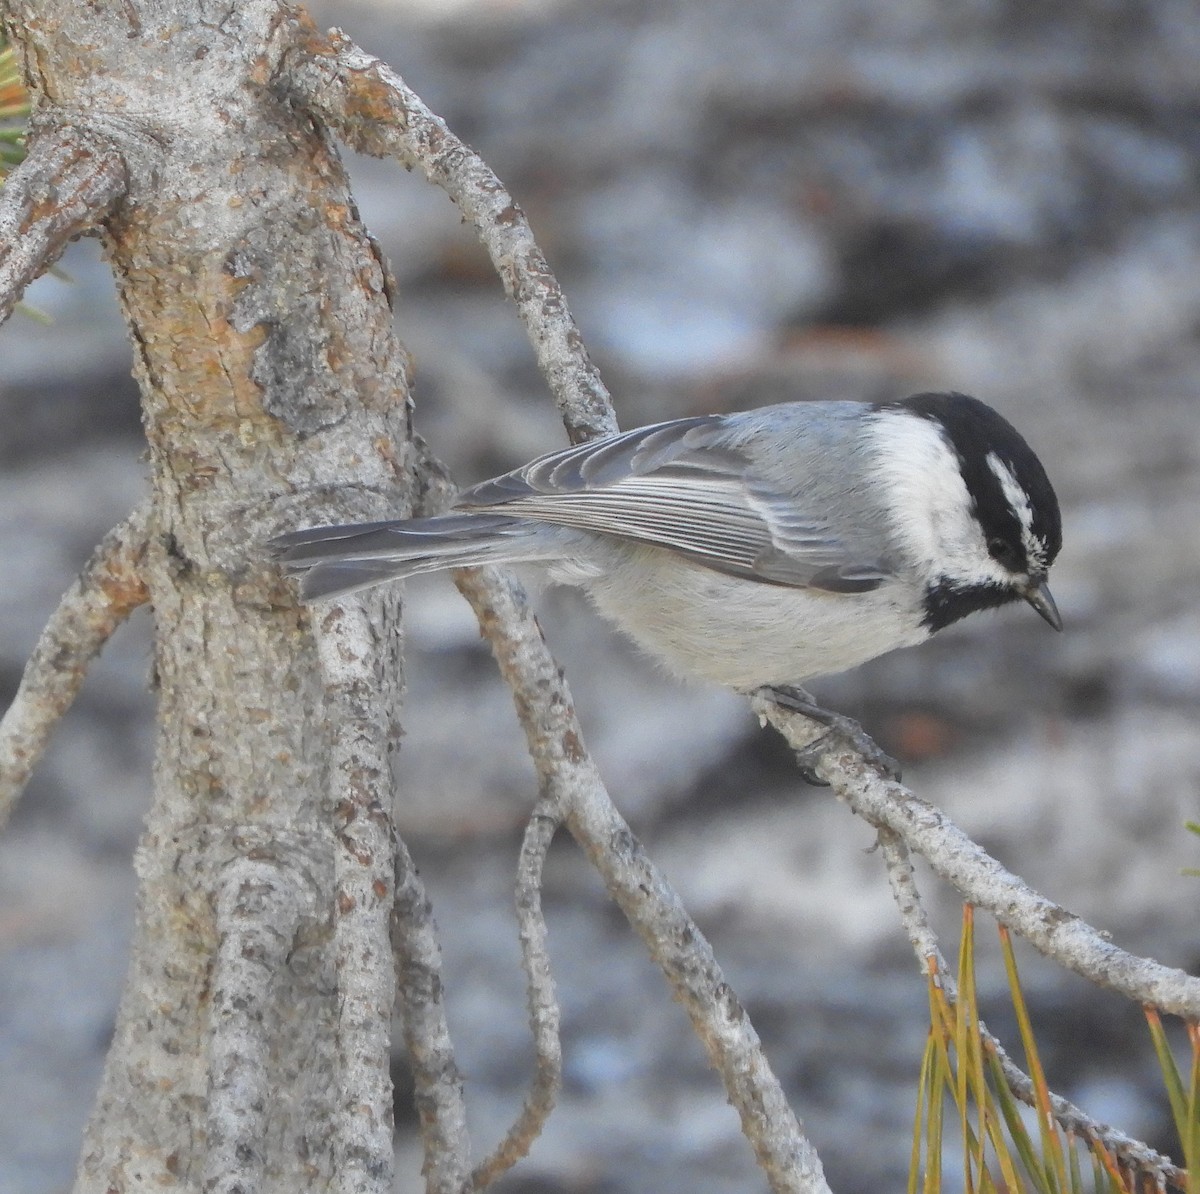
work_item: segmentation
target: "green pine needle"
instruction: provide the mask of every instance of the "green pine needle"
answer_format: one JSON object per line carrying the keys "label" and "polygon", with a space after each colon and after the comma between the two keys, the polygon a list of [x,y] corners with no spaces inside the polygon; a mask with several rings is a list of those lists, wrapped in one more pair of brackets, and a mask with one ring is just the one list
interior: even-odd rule
{"label": "green pine needle", "polygon": [[[1028,1109],[1021,1107],[1008,1086],[996,1049],[982,1034],[977,1003],[973,909],[966,908],[957,970],[958,998],[951,1003],[932,958],[928,966],[931,1029],[920,1069],[907,1194],[942,1194],[942,1151],[956,1126],[964,1169],[953,1189],[974,1194],[1123,1194],[1163,1188],[1155,1183],[1162,1175],[1140,1174],[1128,1168],[1099,1141],[1063,1130],[1052,1114],[1051,1098],[1017,968],[1010,935],[1001,927],[1000,939],[1018,1031],[1034,1089],[1036,1130],[1031,1132]],[[1190,1063],[1182,1073],[1169,1049],[1159,1016],[1147,1011],[1152,1041],[1160,1063],[1185,1166],[1190,1173],[1200,1172],[1200,1025],[1189,1024]],[[1189,1183],[1183,1194],[1200,1194],[1200,1187]]]}

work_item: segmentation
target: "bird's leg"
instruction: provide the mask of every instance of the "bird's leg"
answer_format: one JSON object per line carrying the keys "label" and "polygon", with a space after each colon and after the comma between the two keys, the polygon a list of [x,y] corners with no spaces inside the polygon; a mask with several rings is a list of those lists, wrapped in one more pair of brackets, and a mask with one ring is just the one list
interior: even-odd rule
{"label": "bird's leg", "polygon": [[815,769],[821,746],[831,735],[837,737],[870,764],[879,768],[897,782],[901,777],[899,765],[870,738],[859,723],[848,717],[825,709],[817,704],[810,694],[797,686],[766,686],[759,691],[779,707],[798,713],[828,728],[826,732],[796,754],[798,765],[802,776],[808,783],[818,786],[830,786],[818,776]]}

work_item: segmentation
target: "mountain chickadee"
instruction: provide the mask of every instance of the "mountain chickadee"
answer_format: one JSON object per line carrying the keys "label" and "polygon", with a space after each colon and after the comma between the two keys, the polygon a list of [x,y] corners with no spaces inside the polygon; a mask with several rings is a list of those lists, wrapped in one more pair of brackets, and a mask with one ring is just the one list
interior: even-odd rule
{"label": "mountain chickadee", "polygon": [[915,644],[972,612],[1024,599],[1056,630],[1062,624],[1045,579],[1062,543],[1058,501],[1038,458],[1009,422],[979,400],[956,393],[924,393],[889,403],[797,402],[732,414],[684,418],[598,439],[548,455],[461,493],[451,513],[439,517],[313,528],[279,536],[271,544],[289,575],[300,575],[303,600],[329,598],[413,574],[466,566],[539,561],[554,580],[583,586],[599,610],[672,669],[742,691],[789,686],[861,663],[892,649]]}

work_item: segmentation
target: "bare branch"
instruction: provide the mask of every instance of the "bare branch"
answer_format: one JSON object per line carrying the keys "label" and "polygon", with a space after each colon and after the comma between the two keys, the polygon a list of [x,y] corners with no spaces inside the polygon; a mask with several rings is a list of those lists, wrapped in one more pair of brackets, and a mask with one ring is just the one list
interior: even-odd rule
{"label": "bare branch", "polygon": [[[519,209],[496,177],[390,69],[335,32],[326,39],[311,38],[289,78],[306,103],[325,118],[356,149],[418,166],[450,195],[474,225],[521,314],[574,442],[616,429],[608,397],[586,353],[562,295]],[[705,1019],[717,991],[732,999],[706,946],[613,808],[584,749],[568,694],[517,588],[492,572],[460,578],[512,688],[542,782],[543,800],[553,801],[676,989],[719,1069],[724,1044]],[[1169,1009],[1181,974],[1122,953],[1078,919],[1028,890],[932,810],[895,785],[909,803],[895,806],[853,799],[824,750],[820,762],[853,809],[880,827],[881,835],[900,834],[884,814],[891,813],[921,841],[938,840],[945,846],[930,861],[970,898],[1072,968],[1142,999],[1153,989],[1158,1004]],[[723,1068],[730,1095],[774,1188],[824,1188],[819,1166],[793,1117],[780,1135],[804,1148],[810,1186],[790,1186],[763,1143],[780,1125],[754,1121]],[[917,950],[936,949],[898,836],[892,841],[889,870],[910,938]],[[1055,1106],[1065,1127],[1096,1138],[1137,1164],[1170,1164],[1134,1141],[1096,1123],[1057,1096]],[[534,1092],[505,1144],[476,1171],[476,1185],[484,1185],[524,1153],[540,1125],[533,1108],[539,1089],[535,1079]],[[674,922],[697,948],[695,954],[663,948],[662,928]],[[523,866],[518,906],[533,907],[538,885]],[[992,1040],[1016,1093],[1030,1081]],[[535,1038],[539,1029],[527,932],[523,926]],[[631,900],[627,879],[638,874],[641,900]],[[651,891],[663,899],[652,915],[645,913]],[[750,1049],[758,1042],[746,1020]],[[547,845],[556,825],[548,822]]]}
{"label": "bare branch", "polygon": [[103,539],[50,618],[26,664],[18,691],[0,723],[0,826],[7,819],[44,750],[52,730],[71,705],[82,684],[89,665],[119,625],[149,598],[141,568],[147,542],[148,510],[140,507]]}
{"label": "bare branch", "polygon": [[263,1188],[267,1113],[273,1096],[270,1064],[271,1020],[277,977],[285,968],[301,916],[312,904],[293,870],[266,856],[261,843],[229,864],[216,898],[216,927],[219,942],[213,968],[211,1026],[209,1037],[209,1090],[206,1115],[207,1148],[203,1189],[208,1194],[238,1194]]}
{"label": "bare branch", "polygon": [[393,940],[396,953],[401,1013],[406,1044],[413,1072],[416,1106],[420,1120],[428,1194],[463,1194],[473,1188],[462,1076],[457,1066],[446,1019],[441,971],[441,952],[430,904],[415,864],[401,840],[397,851]]}
{"label": "bare branch", "polygon": [[535,1049],[535,1069],[531,1089],[518,1118],[500,1145],[473,1173],[474,1188],[482,1190],[528,1153],[553,1109],[561,1085],[562,1057],[560,1034],[560,1014],[548,952],[546,927],[541,906],[541,886],[545,856],[562,821],[553,800],[541,799],[535,809],[526,828],[519,860],[516,897],[523,965],[528,979],[528,1008]]}
{"label": "bare branch", "polygon": [[[429,179],[444,188],[474,224],[510,294],[517,301],[543,371],[558,400],[573,441],[616,429],[607,397],[586,353],[559,289],[520,212],[498,180],[476,154],[458,140],[393,71],[335,32],[325,43],[308,43],[306,65],[294,74],[306,99],[357,149],[421,167]],[[550,725],[538,722],[518,669],[504,672],[517,699],[545,791],[555,790],[572,832],[593,858],[618,902],[622,902],[603,850],[592,851],[588,830],[603,823],[604,815],[593,822],[581,816],[566,795],[580,790],[575,782],[564,784],[558,770],[571,755],[564,742],[583,750],[562,680],[565,726],[561,739],[548,750]],[[1109,971],[1109,985],[1120,985],[1112,965],[1127,956],[1107,945],[1093,929],[1081,934],[1066,930],[1071,915],[1044,900],[1036,911],[1028,933],[1015,923],[1011,926],[1038,944],[1038,917],[1043,943],[1072,941],[1078,958],[1064,962],[1084,974],[1086,965]],[[485,622],[486,599],[480,590],[470,591],[476,581],[461,581],[496,649],[498,641]],[[1002,896],[1010,880],[1024,890],[1020,882],[994,863],[987,883]],[[655,950],[652,927],[631,919],[666,970],[664,958]],[[1097,1126],[1074,1109],[1073,1128],[1095,1134]],[[622,821],[612,839],[636,843]],[[1005,1068],[1025,1077],[1000,1049]],[[585,808],[603,815],[603,800]],[[555,772],[558,782],[547,785],[547,772]],[[1157,979],[1174,974],[1159,966]],[[972,900],[982,906],[997,909],[978,897]],[[1110,1132],[1108,1139],[1115,1145],[1120,1134]],[[493,1157],[476,1174],[487,1173]],[[699,1023],[696,1030],[710,1043]]]}
{"label": "bare branch", "polygon": [[394,834],[390,808],[392,781],[383,716],[390,690],[386,642],[399,643],[398,631],[388,618],[374,619],[360,603],[332,604],[315,630],[329,701],[334,740],[332,764],[334,817],[339,847],[335,855],[335,950],[341,1008],[338,1047],[342,1083],[338,1174],[339,1190],[381,1194],[391,1189],[392,1158],[391,1085],[388,1068],[392,1006],[399,995],[425,1150],[425,1170],[428,1194],[462,1194],[471,1189],[468,1139],[461,1078],[455,1062],[444,1009],[440,951],[429,901],[407,848]]}
{"label": "bare branch", "polygon": [[392,782],[384,708],[391,685],[380,673],[390,652],[380,649],[378,637],[396,633],[386,617],[377,632],[363,604],[333,603],[322,616],[315,636],[326,687],[328,724],[332,727],[330,787],[336,845],[334,860],[334,945],[339,1001],[337,1052],[340,1070],[340,1108],[335,1127],[337,1190],[349,1194],[384,1194],[392,1189],[392,1092],[389,1069],[391,1015],[397,991],[390,934],[393,905],[396,842],[391,814]]}
{"label": "bare branch", "polygon": [[[584,745],[567,688],[517,585],[493,570],[460,576],[459,585],[474,607],[513,694],[541,783],[542,797],[557,810],[656,959],[687,1010],[742,1119],[743,1128],[775,1191],[820,1191],[826,1189],[821,1166],[766,1061],[752,1025],[720,971],[709,946],[610,801]],[[587,354],[564,297],[519,208],[488,166],[456,138],[391,69],[334,32],[325,42],[310,41],[291,76],[306,102],[358,149],[418,166],[449,194],[475,226],[518,309],[573,442],[617,430],[608,394]],[[539,1097],[537,1086],[514,1132],[521,1133],[533,1122],[532,1103]]]}
{"label": "bare branch", "polygon": [[444,190],[475,228],[510,297],[515,301],[542,371],[555,397],[573,443],[617,430],[609,394],[588,354],[561,288],[534,239],[526,217],[493,171],[438,118],[389,66],[363,51],[336,29],[323,37],[314,32],[289,59],[283,79],[296,96],[359,152],[397,159],[406,166],[419,168],[429,180]]}
{"label": "bare branch", "polygon": [[472,604],[513,695],[545,798],[553,799],[567,826],[603,878],[609,892],[649,950],[687,1012],[742,1121],[742,1127],[774,1191],[810,1194],[827,1190],[819,1157],[808,1141],[762,1051],[758,1035],[716,961],[708,943],[612,803],[584,743],[568,687],[516,582],[496,569],[459,573],[458,585]]}
{"label": "bare branch", "polygon": [[759,716],[774,726],[795,750],[804,752],[806,764],[812,764],[851,810],[874,826],[893,830],[911,851],[924,857],[939,875],[957,889],[966,901],[990,913],[1049,957],[1091,981],[1168,1012],[1191,1018],[1200,1017],[1200,978],[1121,950],[1079,917],[1037,893],[960,831],[944,813],[886,776],[834,736],[807,719],[782,709],[765,697],[757,694],[751,702]]}
{"label": "bare branch", "polygon": [[8,318],[27,285],[52,265],[72,238],[94,229],[127,189],[125,164],[115,148],[96,136],[76,128],[61,128],[32,137],[25,159],[8,177],[0,194],[0,322]]}
{"label": "bare branch", "polygon": [[915,881],[915,873],[906,847],[902,839],[891,829],[878,829],[877,844],[886,869],[888,881],[901,918],[901,922],[923,972],[930,958],[936,958],[940,974],[949,974],[937,937],[930,924]]}
{"label": "bare branch", "polygon": [[[892,829],[880,828],[878,842],[893,895],[922,972],[927,974],[931,962],[936,967],[937,979],[948,1002],[953,1005],[957,1003],[958,995],[953,972],[942,953],[921,901],[908,851],[902,839]],[[1061,1129],[1101,1145],[1140,1173],[1159,1175],[1181,1187],[1185,1174],[1166,1157],[1121,1131],[1094,1119],[1062,1096],[1049,1092],[1050,1109]],[[1034,1109],[1038,1105],[1033,1081],[1011,1058],[980,1018],[977,1023],[985,1047],[993,1052],[1001,1067],[1006,1082],[1015,1097]]]}

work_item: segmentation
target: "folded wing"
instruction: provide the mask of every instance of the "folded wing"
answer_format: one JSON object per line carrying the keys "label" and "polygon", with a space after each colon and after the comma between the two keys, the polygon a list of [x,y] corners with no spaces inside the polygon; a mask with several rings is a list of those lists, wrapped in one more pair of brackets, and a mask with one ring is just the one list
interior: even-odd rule
{"label": "folded wing", "polygon": [[463,492],[457,505],[463,511],[498,512],[598,532],[671,549],[719,571],[771,583],[849,593],[870,591],[889,575],[885,563],[847,542],[822,511],[803,508],[794,493],[781,493],[757,474],[753,457],[723,416],[706,416],[646,427],[544,456],[515,471]]}

